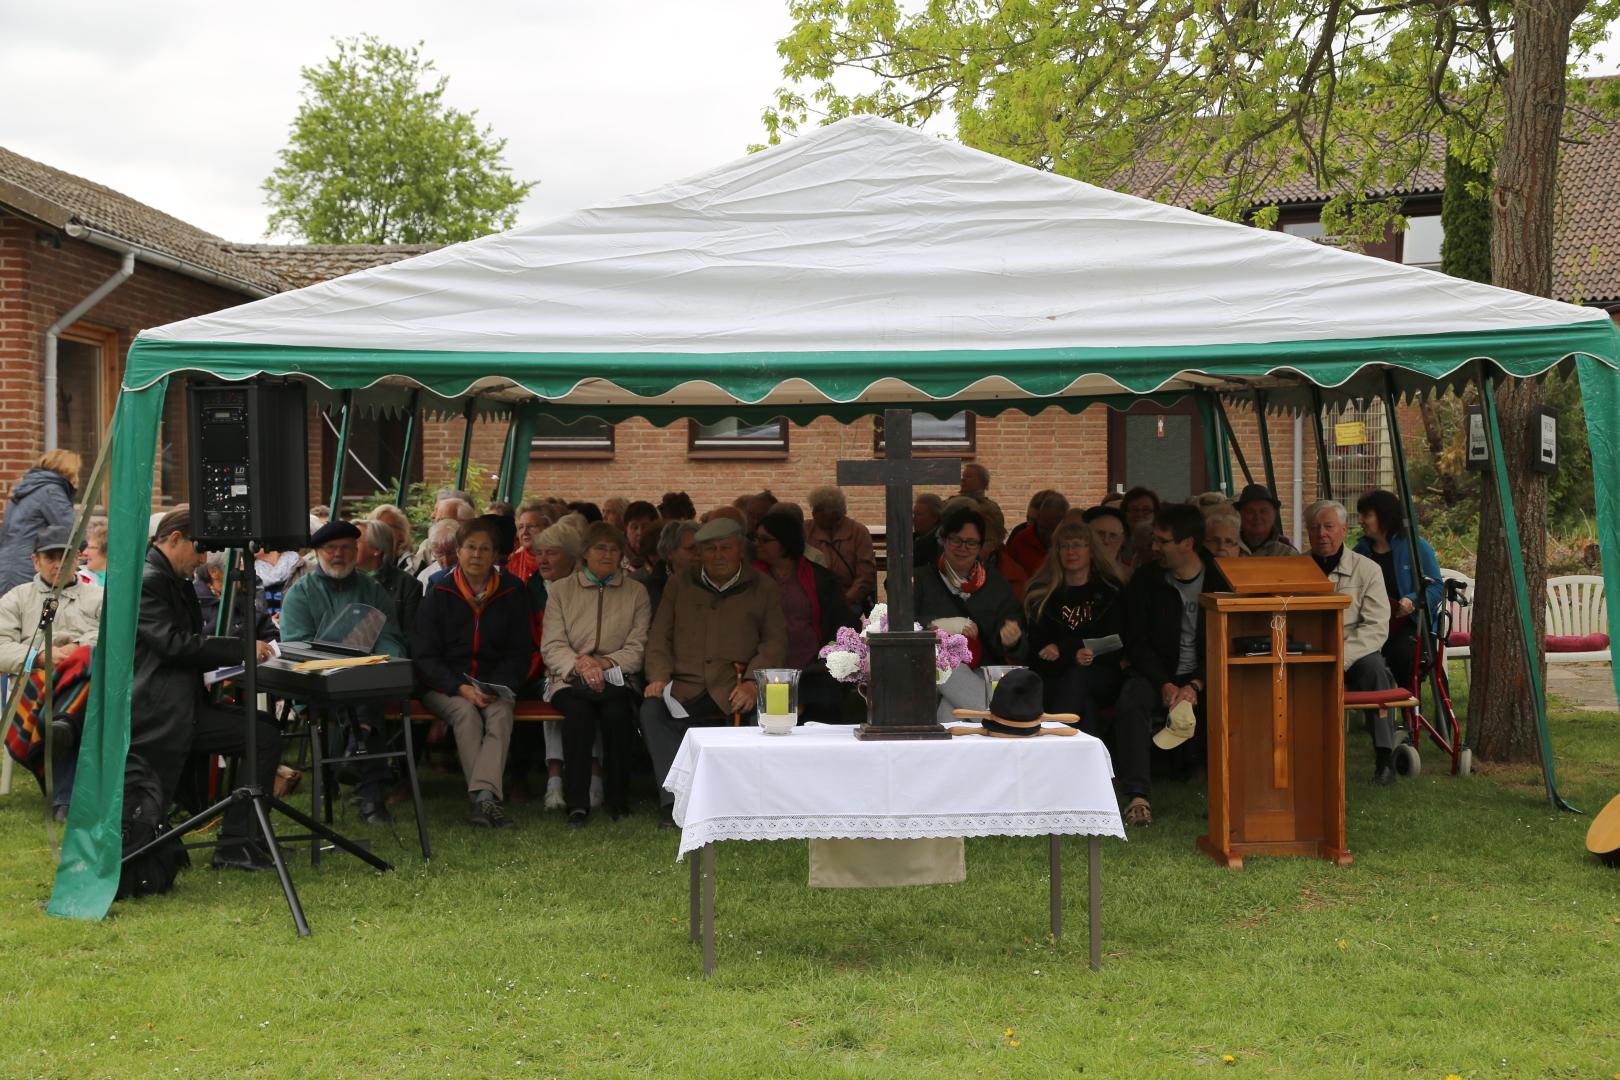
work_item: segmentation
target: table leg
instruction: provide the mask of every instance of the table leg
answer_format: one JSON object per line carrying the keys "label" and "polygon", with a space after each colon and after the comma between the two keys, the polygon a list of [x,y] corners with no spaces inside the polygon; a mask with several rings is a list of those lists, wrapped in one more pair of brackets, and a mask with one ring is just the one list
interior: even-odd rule
{"label": "table leg", "polygon": [[708,978],[712,974],[715,965],[714,946],[714,910],[715,856],[714,843],[708,843],[702,849],[702,903],[703,969],[704,977]]}
{"label": "table leg", "polygon": [[690,886],[689,895],[689,938],[692,943],[697,943],[700,939],[700,906],[702,850],[689,853]]}
{"label": "table leg", "polygon": [[1054,940],[1062,939],[1062,866],[1060,837],[1053,833],[1049,838],[1049,861],[1050,865],[1049,878],[1050,932]]}
{"label": "table leg", "polygon": [[1087,860],[1088,864],[1088,911],[1090,968],[1095,971],[1100,971],[1102,966],[1100,909],[1100,837],[1093,835],[1088,838]]}

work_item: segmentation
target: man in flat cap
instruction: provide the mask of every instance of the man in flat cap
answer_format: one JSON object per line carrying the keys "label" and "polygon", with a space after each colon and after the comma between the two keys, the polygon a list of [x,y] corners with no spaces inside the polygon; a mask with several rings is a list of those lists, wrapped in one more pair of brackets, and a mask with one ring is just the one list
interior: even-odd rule
{"label": "man in flat cap", "polygon": [[672,824],[673,795],[661,787],[688,727],[729,725],[736,714],[751,724],[755,706],[754,669],[783,666],[788,653],[787,629],[779,591],[772,578],[744,562],[745,544],[741,523],[730,517],[714,517],[697,532],[698,561],[686,572],[669,578],[647,641],[644,672],[647,682],[640,723],[658,781],[663,824]]}
{"label": "man in flat cap", "polygon": [[[307,643],[315,639],[327,621],[350,604],[364,604],[383,612],[386,620],[372,651],[399,658],[408,655],[406,638],[399,623],[394,598],[382,585],[357,568],[360,531],[352,522],[328,521],[312,534],[309,542],[316,555],[316,567],[293,583],[283,598],[280,627],[282,641]],[[386,806],[384,786],[389,779],[388,767],[380,762],[371,766],[362,765],[356,792],[360,815],[366,823],[386,823],[391,819]],[[360,752],[373,753],[383,750],[377,707],[363,706],[352,709],[351,736],[355,747],[364,747]]]}
{"label": "man in flat cap", "polygon": [[[69,551],[70,528],[57,525],[41,528],[34,539],[32,559],[35,577],[0,596],[0,675],[21,676],[31,663],[42,664],[44,641],[38,633],[47,597],[58,584],[61,588],[52,630],[57,687],[63,686],[62,666],[77,647],[95,645],[104,591],[97,585],[81,582],[76,575],[76,560]],[[65,821],[76,765],[76,728],[63,714],[52,718],[55,734],[55,788],[52,793],[53,814],[58,822]]]}

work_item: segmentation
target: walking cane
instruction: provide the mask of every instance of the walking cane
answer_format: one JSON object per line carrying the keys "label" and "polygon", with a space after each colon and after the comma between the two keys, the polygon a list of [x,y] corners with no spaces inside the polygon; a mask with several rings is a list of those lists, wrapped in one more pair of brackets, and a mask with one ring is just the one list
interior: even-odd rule
{"label": "walking cane", "polygon": [[[734,661],[732,664],[734,671],[735,679],[734,686],[738,688],[743,684],[743,674],[747,666],[746,664]],[[741,710],[734,711],[732,716],[733,726],[740,726],[741,720]]]}

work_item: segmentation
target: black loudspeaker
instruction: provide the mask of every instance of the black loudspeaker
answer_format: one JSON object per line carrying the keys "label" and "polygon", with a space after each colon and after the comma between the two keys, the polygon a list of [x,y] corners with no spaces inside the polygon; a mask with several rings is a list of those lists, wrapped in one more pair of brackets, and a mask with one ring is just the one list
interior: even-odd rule
{"label": "black loudspeaker", "polygon": [[304,386],[292,383],[252,383],[230,384],[189,382],[187,386],[190,496],[194,540],[215,548],[258,544],[273,551],[307,547],[309,534],[307,410]]}

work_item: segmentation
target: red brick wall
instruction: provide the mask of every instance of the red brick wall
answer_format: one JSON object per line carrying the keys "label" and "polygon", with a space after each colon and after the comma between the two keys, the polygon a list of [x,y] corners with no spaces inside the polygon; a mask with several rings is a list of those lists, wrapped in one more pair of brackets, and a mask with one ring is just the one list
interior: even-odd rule
{"label": "red brick wall", "polygon": [[[615,456],[610,460],[532,460],[525,489],[530,494],[599,501],[614,495],[656,501],[664,491],[686,490],[701,511],[768,487],[778,498],[803,503],[811,488],[834,481],[837,460],[872,457],[873,421],[869,418],[845,425],[826,417],[806,426],[790,426],[788,455],[770,460],[694,459],[688,456],[685,420],[660,429],[641,419],[617,424]],[[984,464],[992,473],[991,493],[1013,524],[1022,519],[1029,495],[1042,488],[1055,487],[1080,506],[1095,505],[1108,490],[1107,418],[1104,406],[1098,405],[1076,415],[1054,407],[1030,417],[1018,412],[976,419],[976,453],[964,459]],[[461,450],[461,420],[429,421],[424,434],[424,467],[428,482],[450,487]],[[1273,417],[1270,430],[1286,528],[1291,528],[1292,498],[1291,421]],[[500,422],[476,425],[472,461],[493,471],[500,460],[506,426]],[[1229,415],[1258,481],[1263,479],[1256,422],[1251,413],[1233,410]],[[870,525],[882,522],[882,495],[878,489],[847,490],[852,516]],[[1314,438],[1306,427],[1305,502],[1316,498]],[[935,489],[942,494],[954,493],[955,484]]]}
{"label": "red brick wall", "polygon": [[[0,210],[0,497],[8,493],[11,486],[43,451],[43,397],[44,335],[49,326],[120,268],[121,255],[40,228]],[[84,322],[115,331],[121,366],[132,339],[140,330],[247,302],[247,296],[137,262],[135,274],[85,316]]]}

